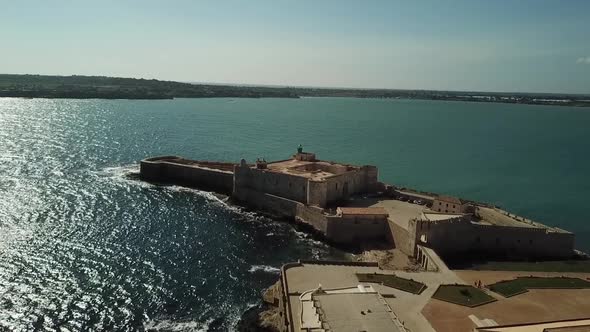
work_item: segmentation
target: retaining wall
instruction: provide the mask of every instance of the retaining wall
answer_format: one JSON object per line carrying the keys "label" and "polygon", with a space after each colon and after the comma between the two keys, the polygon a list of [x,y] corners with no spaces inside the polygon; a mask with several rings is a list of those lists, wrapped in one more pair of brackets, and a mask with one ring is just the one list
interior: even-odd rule
{"label": "retaining wall", "polygon": [[387,219],[370,215],[363,215],[365,216],[347,217],[343,217],[331,216],[327,218],[328,222],[326,236],[333,242],[345,244],[357,244],[369,240],[387,240],[389,231]]}
{"label": "retaining wall", "polygon": [[410,256],[414,256],[414,250],[412,245],[410,241],[410,234],[406,229],[392,221],[388,220],[389,234],[390,236],[389,240],[394,244],[395,248],[399,249],[405,254]]}

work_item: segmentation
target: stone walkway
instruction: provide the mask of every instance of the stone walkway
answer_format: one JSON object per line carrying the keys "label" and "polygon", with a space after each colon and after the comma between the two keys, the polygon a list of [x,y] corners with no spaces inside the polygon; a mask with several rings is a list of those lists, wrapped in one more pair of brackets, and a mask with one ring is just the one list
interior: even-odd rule
{"label": "stone walkway", "polygon": [[420,332],[422,331],[431,332],[435,331],[429,322],[422,314],[423,308],[428,304],[439,285],[444,284],[465,283],[454,272],[449,269],[435,252],[428,248],[424,248],[439,268],[439,272],[412,272],[394,271],[395,275],[403,278],[412,279],[424,283],[427,287],[421,294],[417,295],[401,291],[378,285],[381,288],[377,291],[392,293],[397,297],[393,298],[386,298],[393,310],[404,323],[405,327],[410,331],[415,332]]}

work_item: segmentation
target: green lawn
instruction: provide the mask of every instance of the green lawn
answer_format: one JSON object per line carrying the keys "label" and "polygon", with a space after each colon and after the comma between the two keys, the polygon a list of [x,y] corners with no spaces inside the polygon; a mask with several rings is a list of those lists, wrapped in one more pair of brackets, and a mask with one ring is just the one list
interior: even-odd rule
{"label": "green lawn", "polygon": [[556,277],[518,277],[517,279],[499,282],[488,286],[490,290],[500,294],[505,297],[511,297],[525,292],[529,289],[571,289],[590,288],[590,282],[578,278]]}
{"label": "green lawn", "polygon": [[433,298],[452,303],[469,307],[474,307],[496,301],[496,299],[487,294],[483,291],[470,285],[441,285],[437,290],[433,296]]}
{"label": "green lawn", "polygon": [[416,281],[395,276],[396,275],[383,274],[379,274],[376,273],[372,274],[356,274],[357,278],[359,282],[380,283],[386,286],[415,294],[419,294],[427,287],[421,283]]}

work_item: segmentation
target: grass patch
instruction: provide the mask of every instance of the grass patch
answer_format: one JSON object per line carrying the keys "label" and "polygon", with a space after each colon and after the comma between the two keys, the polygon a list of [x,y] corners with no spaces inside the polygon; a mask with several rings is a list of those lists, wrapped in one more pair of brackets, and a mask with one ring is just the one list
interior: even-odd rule
{"label": "grass patch", "polygon": [[502,281],[488,286],[490,290],[500,294],[505,297],[509,297],[524,293],[528,291],[528,289],[573,289],[590,288],[590,282],[578,278],[558,277],[519,277],[513,280]]}
{"label": "grass patch", "polygon": [[371,274],[362,274],[360,273],[356,275],[359,282],[380,283],[386,286],[404,291],[415,294],[420,294],[426,287],[425,285],[419,282],[409,279],[407,279],[388,274],[379,274],[375,273]]}
{"label": "grass patch", "polygon": [[466,285],[441,285],[434,294],[432,298],[452,303],[469,307],[474,307],[496,301],[496,299],[487,294],[483,291],[472,286]]}

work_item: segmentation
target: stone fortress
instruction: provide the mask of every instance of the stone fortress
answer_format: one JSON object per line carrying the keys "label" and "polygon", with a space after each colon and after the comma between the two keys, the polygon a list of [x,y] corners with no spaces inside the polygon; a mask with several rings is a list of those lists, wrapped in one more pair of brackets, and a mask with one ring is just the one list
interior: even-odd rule
{"label": "stone fortress", "polygon": [[544,225],[509,213],[493,206],[446,196],[400,189],[378,181],[378,169],[374,166],[358,166],[320,160],[312,153],[304,152],[301,146],[290,159],[268,162],[260,158],[252,165],[242,159],[240,164],[189,160],[174,156],[155,157],[142,160],[140,166],[140,178],[150,181],[173,183],[212,191],[229,196],[236,202],[305,224],[333,243],[354,246],[379,241],[386,241],[409,256],[417,259],[426,270],[430,268],[429,257],[423,248],[429,248],[439,254],[450,255],[473,252],[527,259],[536,258],[565,258],[574,255],[574,234],[561,229]]}

